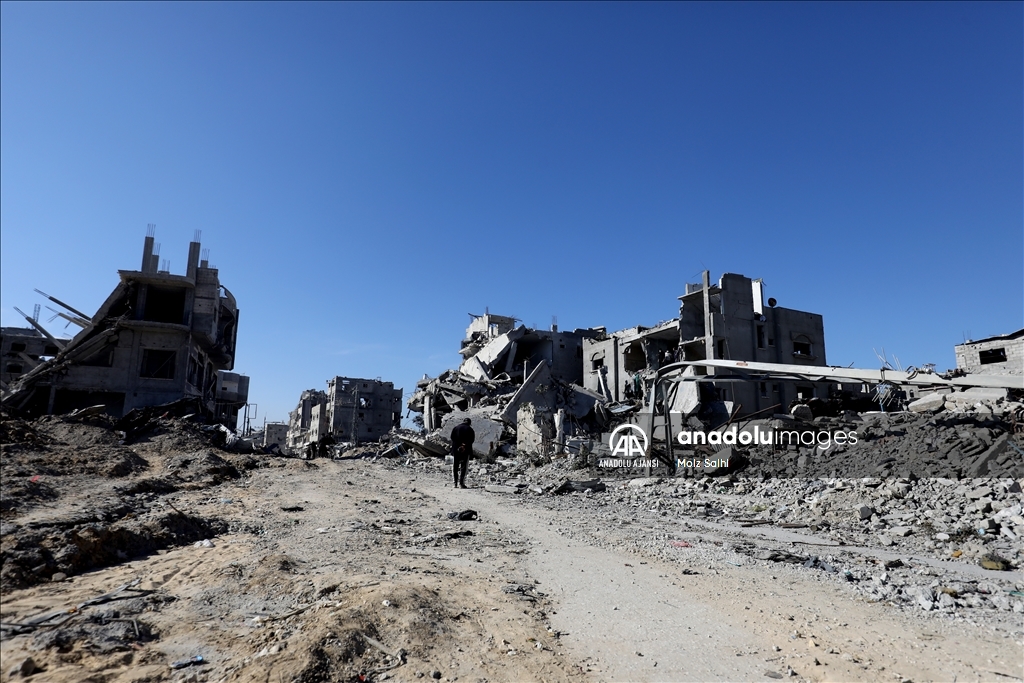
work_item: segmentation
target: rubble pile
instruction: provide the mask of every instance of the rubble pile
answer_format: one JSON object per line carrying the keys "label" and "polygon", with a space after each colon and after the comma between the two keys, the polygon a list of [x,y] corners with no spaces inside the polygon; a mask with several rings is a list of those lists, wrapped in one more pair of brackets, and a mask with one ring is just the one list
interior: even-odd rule
{"label": "rubble pile", "polygon": [[1024,403],[1003,399],[983,401],[968,407],[934,413],[896,412],[845,413],[843,417],[819,417],[808,423],[789,418],[755,421],[743,426],[744,431],[757,426],[762,430],[812,430],[819,434],[856,433],[856,443],[838,443],[833,438],[823,447],[816,443],[799,447],[757,446],[744,452],[751,462],[748,474],[768,476],[869,476],[918,478],[925,477],[953,478],[988,476],[1024,478],[1024,448],[1012,438],[1024,424]]}
{"label": "rubble pile", "polygon": [[227,525],[216,518],[201,517],[174,506],[174,492],[207,488],[238,477],[260,464],[252,456],[228,452],[214,444],[222,433],[186,419],[165,415],[145,419],[146,429],[135,433],[132,443],[111,417],[100,414],[80,416],[45,416],[27,422],[4,413],[0,422],[3,438],[0,466],[0,585],[7,590],[119,563],[134,556],[210,538],[227,530]]}

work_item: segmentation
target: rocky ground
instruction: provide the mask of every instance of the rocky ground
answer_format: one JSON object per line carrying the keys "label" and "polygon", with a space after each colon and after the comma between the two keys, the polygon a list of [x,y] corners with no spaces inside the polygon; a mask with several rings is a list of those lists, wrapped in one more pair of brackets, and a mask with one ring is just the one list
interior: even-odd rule
{"label": "rocky ground", "polygon": [[[101,417],[79,423],[51,417],[29,422],[5,418],[2,425],[2,680],[103,681],[563,680],[1024,680],[1024,593],[1020,481],[1006,476],[960,479],[880,472],[870,477],[774,477],[758,472],[715,478],[633,477],[583,469],[574,461],[474,463],[470,491],[450,487],[442,460],[408,457],[305,461],[222,451],[197,426],[169,417],[126,445]],[[562,495],[565,481],[601,480]],[[477,510],[476,520],[450,519],[449,512]],[[891,447],[899,434],[875,438]]]}

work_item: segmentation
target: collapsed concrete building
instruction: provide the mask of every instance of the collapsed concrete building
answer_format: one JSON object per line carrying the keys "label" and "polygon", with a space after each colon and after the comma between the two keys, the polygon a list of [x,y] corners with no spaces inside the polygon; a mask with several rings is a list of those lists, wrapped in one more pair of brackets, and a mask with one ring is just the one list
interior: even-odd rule
{"label": "collapsed concrete building", "polygon": [[210,267],[207,256],[202,258],[198,231],[190,244],[185,275],[170,274],[167,264],[161,269],[155,241],[155,226],[150,226],[145,239],[140,270],[119,270],[120,282],[91,318],[52,297],[46,296],[73,314],[65,317],[82,328],[70,341],[58,340],[26,315],[26,319],[57,351],[50,356],[3,387],[3,405],[12,410],[31,415],[62,413],[103,404],[107,413],[118,418],[135,409],[160,405],[183,399],[195,399],[200,409],[209,417],[234,428],[239,407],[247,402],[248,378],[228,371],[233,370],[240,311],[233,295],[220,283],[218,269]]}
{"label": "collapsed concrete building", "polygon": [[435,432],[447,440],[455,425],[467,416],[471,419],[477,435],[473,449],[482,457],[493,456],[514,434],[520,449],[539,450],[541,445],[564,437],[571,421],[585,418],[604,397],[583,387],[583,346],[585,340],[599,337],[606,332],[602,327],[561,332],[555,324],[550,330],[539,330],[516,324],[515,318],[486,313],[482,316],[473,314],[460,350],[463,360],[458,369],[446,371],[436,378],[423,378],[407,403],[410,411],[422,414],[423,425],[428,433]]}
{"label": "collapsed concrete building", "polygon": [[[680,298],[679,317],[652,327],[634,327],[599,338],[587,339],[584,345],[584,387],[602,393],[608,401],[641,400],[648,394],[656,371],[660,368],[676,362],[714,359],[826,366],[824,327],[822,315],[777,306],[774,298],[764,299],[764,285],[761,280],[730,273],[723,274],[716,286],[710,282],[709,273],[705,270],[701,284],[687,284],[685,293]],[[725,410],[741,416],[780,406],[784,408],[793,400],[828,396],[829,383],[800,382],[793,385],[784,382],[720,383],[709,381],[701,383],[704,396],[699,395],[695,383],[669,397],[670,410],[690,414],[700,402],[723,402]],[[714,369],[697,366],[693,370],[713,381]]]}
{"label": "collapsed concrete building", "polygon": [[400,425],[403,390],[394,388],[393,383],[376,379],[354,378],[337,376],[327,381],[327,392],[312,389],[304,391],[296,408],[290,413],[286,439],[288,454],[312,454],[312,449],[322,450],[331,444],[345,442],[354,443],[376,441]]}

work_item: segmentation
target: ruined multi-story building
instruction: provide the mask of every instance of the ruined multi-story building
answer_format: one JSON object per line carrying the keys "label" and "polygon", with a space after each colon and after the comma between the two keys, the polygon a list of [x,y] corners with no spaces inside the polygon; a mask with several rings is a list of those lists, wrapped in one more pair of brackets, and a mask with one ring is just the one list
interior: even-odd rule
{"label": "ruined multi-story building", "polygon": [[365,442],[374,441],[400,425],[403,389],[395,389],[392,382],[385,382],[379,379],[350,378],[337,376],[327,381],[328,391],[308,390],[304,391],[295,410],[290,413],[287,437],[287,448],[290,453],[301,454],[312,444],[320,443],[327,437],[334,442]]}
{"label": "ruined multi-story building", "polygon": [[1024,375],[1024,328],[1005,335],[995,336],[979,340],[971,340],[954,347],[957,367],[965,372],[989,375]]}
{"label": "ruined multi-story building", "polygon": [[[672,362],[717,359],[818,366],[826,366],[823,318],[818,314],[778,307],[771,297],[765,303],[763,282],[735,274],[724,273],[717,284],[712,284],[705,270],[702,283],[688,285],[680,300],[679,318],[650,327],[635,327],[613,333],[602,339],[587,339],[584,344],[584,387],[604,393],[612,401],[640,398],[649,388],[648,381],[655,370]],[[698,367],[693,372],[708,375],[707,387],[714,392],[710,399],[731,402],[743,416],[780,405],[784,409],[793,399],[827,395],[828,383],[803,382],[713,383],[714,371]],[[695,394],[688,399],[691,406],[703,399]]]}
{"label": "ruined multi-story building", "polygon": [[102,404],[110,415],[121,416],[135,408],[159,405],[184,398],[197,398],[210,416],[216,416],[233,427],[238,407],[247,401],[248,379],[234,374],[219,378],[219,372],[233,370],[239,315],[235,297],[220,283],[218,271],[200,256],[199,233],[190,244],[185,275],[177,275],[159,267],[159,254],[155,252],[153,225],[145,238],[140,270],[119,270],[120,282],[90,320],[78,315],[83,329],[65,344],[50,337],[51,344],[58,347],[53,356],[14,380],[4,392],[3,405],[32,414],[52,414]]}
{"label": "ruined multi-story building", "polygon": [[328,380],[326,411],[327,431],[338,441],[366,442],[376,440],[400,424],[403,390],[394,388],[394,383],[373,379],[339,377]]}

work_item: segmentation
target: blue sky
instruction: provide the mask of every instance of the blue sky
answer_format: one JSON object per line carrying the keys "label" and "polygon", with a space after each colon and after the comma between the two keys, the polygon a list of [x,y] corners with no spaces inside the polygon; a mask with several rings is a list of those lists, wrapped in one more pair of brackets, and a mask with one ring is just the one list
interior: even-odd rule
{"label": "blue sky", "polygon": [[31,312],[37,287],[91,314],[117,282],[116,269],[138,269],[146,224],[153,223],[172,272],[184,272],[188,241],[197,228],[241,310],[236,370],[250,375],[259,419],[284,419],[304,388],[322,388],[333,375],[380,377],[410,391],[419,377],[455,366],[468,312],[513,314],[529,325],[618,329],[673,318],[680,294],[705,268],[763,278],[779,305],[823,314],[830,364],[878,367],[873,348],[897,355],[902,363],[954,367],[953,344],[1024,327],[1024,17],[1021,3],[571,4],[4,3],[0,7],[0,310],[3,325],[23,325],[13,306]]}

